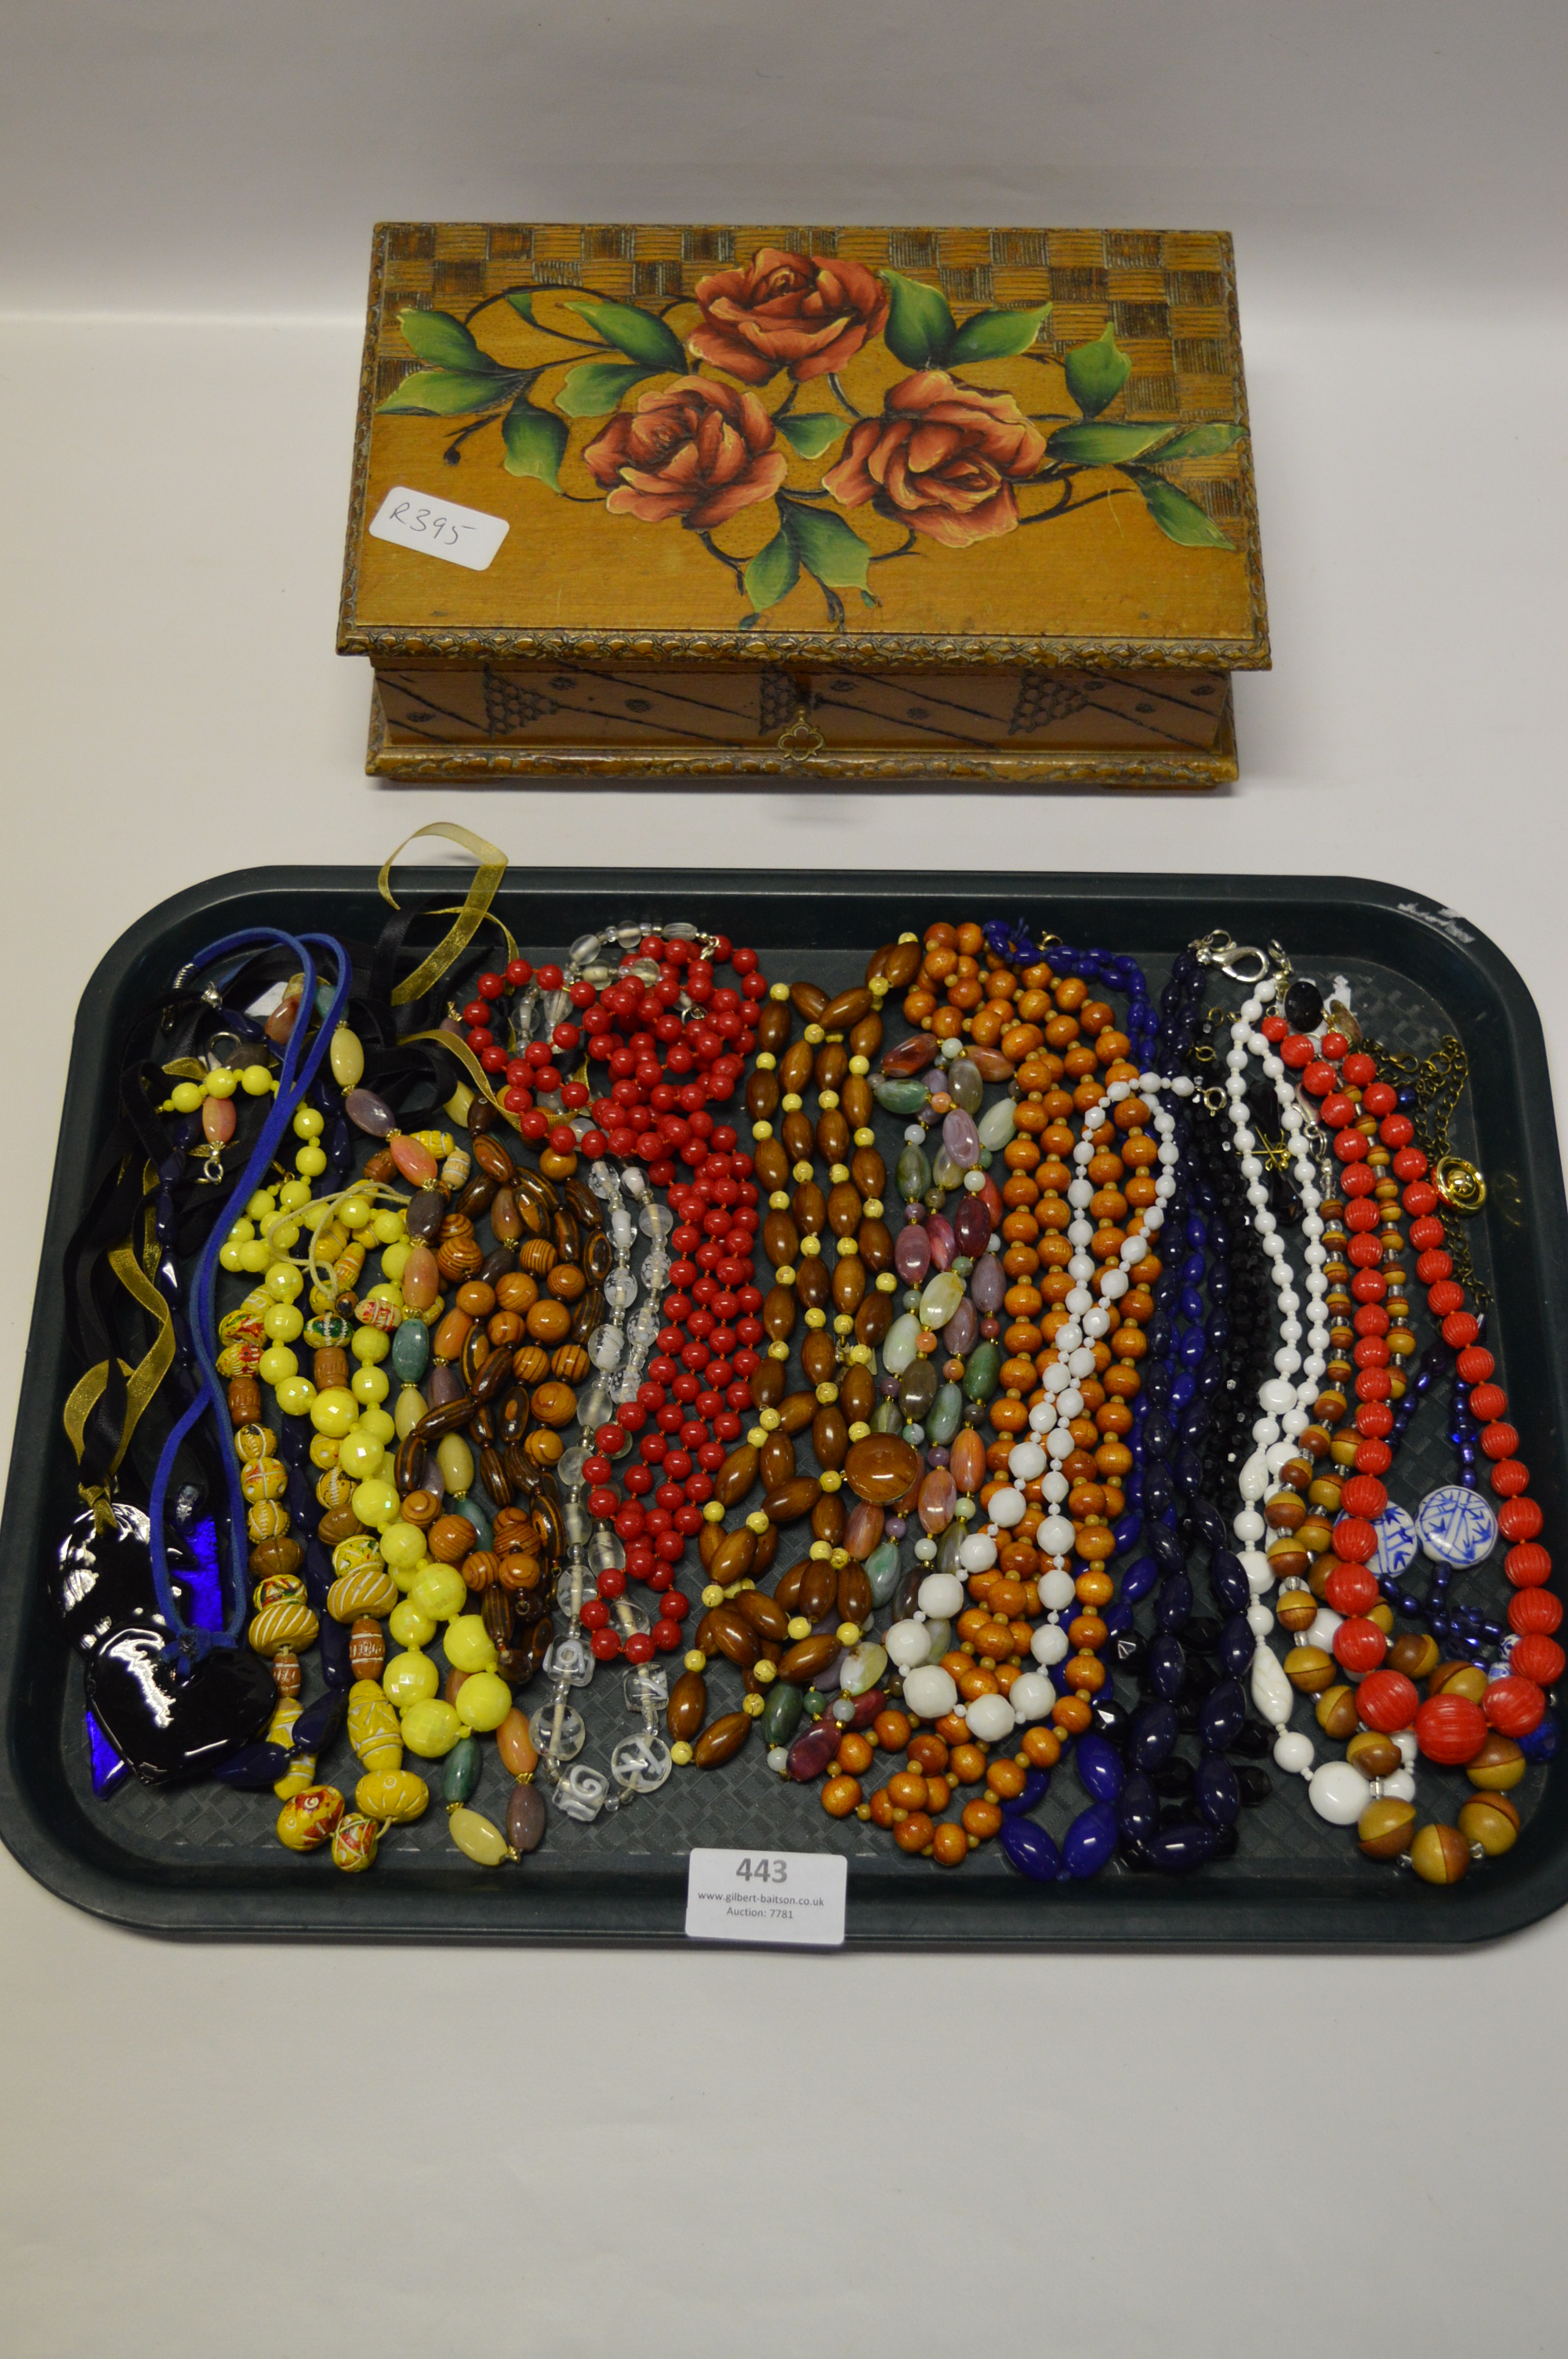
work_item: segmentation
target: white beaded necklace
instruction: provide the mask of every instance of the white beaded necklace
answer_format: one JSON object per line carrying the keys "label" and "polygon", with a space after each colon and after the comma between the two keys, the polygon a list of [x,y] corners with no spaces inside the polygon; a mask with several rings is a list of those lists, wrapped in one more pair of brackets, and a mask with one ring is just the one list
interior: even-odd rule
{"label": "white beaded necklace", "polygon": [[[1280,1769],[1306,1777],[1313,1809],[1332,1824],[1354,1824],[1371,1799],[1413,1799],[1414,1736],[1400,1745],[1405,1766],[1388,1778],[1369,1780],[1351,1763],[1338,1758],[1315,1767],[1312,1737],[1288,1727],[1295,1693],[1268,1640],[1276,1618],[1262,1598],[1274,1577],[1260,1544],[1269,1528],[1260,1508],[1285,1488],[1278,1474],[1312,1420],[1312,1408],[1326,1368],[1329,1342],[1322,1194],[1308,1125],[1285,1064],[1256,1026],[1283,979],[1277,975],[1261,979],[1233,1025],[1226,1085],[1229,1114],[1254,1223],[1271,1265],[1281,1317],[1281,1349],[1274,1355],[1279,1376],[1260,1386],[1260,1418],[1252,1430],[1257,1447],[1240,1472],[1243,1508],[1232,1524],[1254,1599],[1248,1617],[1257,1641],[1249,1680],[1256,1709],[1278,1730],[1272,1756]],[[1307,1354],[1301,1356],[1300,1302],[1275,1223],[1245,1104],[1246,1070],[1249,1054],[1257,1058],[1278,1097],[1294,1177],[1303,1202],[1307,1270]],[[1329,1650],[1340,1618],[1324,1605],[1299,1642]],[[1307,1586],[1293,1577],[1285,1589]]]}
{"label": "white beaded necklace", "polygon": [[[1076,1608],[1076,1584],[1067,1565],[1075,1527],[1061,1510],[1071,1488],[1060,1467],[1076,1445],[1067,1428],[1084,1408],[1078,1384],[1095,1372],[1093,1347],[1114,1325],[1113,1305],[1129,1290],[1134,1271],[1163,1225],[1180,1153],[1171,1113],[1159,1102],[1162,1091],[1190,1097],[1195,1085],[1185,1076],[1166,1078],[1149,1073],[1134,1084],[1119,1081],[1085,1114],[1082,1134],[1072,1151],[1076,1175],[1068,1186],[1071,1290],[1063,1301],[1067,1319],[1055,1336],[1056,1361],[1042,1377],[1047,1397],[1029,1410],[1029,1435],[1014,1444],[1007,1461],[1011,1482],[991,1494],[988,1522],[963,1541],[959,1558],[966,1574],[987,1571],[997,1562],[999,1539],[1021,1521],[1027,1507],[1022,1484],[1038,1479],[1050,1509],[1034,1538],[1045,1563],[1037,1588],[1046,1616],[1034,1632],[1031,1649],[1040,1669],[1020,1675],[1006,1696],[985,1694],[966,1706],[947,1671],[915,1653],[925,1635],[916,1626],[958,1611],[962,1592],[951,1576],[933,1575],[922,1585],[915,1616],[888,1632],[887,1647],[895,1661],[905,1660],[904,1702],[916,1718],[962,1717],[976,1738],[1000,1743],[1018,1723],[1046,1717],[1058,1698],[1047,1671],[1069,1651],[1061,1615]],[[1111,1118],[1111,1110],[1136,1093],[1148,1101],[1158,1140],[1155,1201],[1144,1212],[1142,1232],[1123,1239],[1116,1263],[1098,1270],[1087,1249],[1096,1231],[1084,1215],[1095,1190],[1085,1174],[1096,1150],[1096,1136]],[[1098,1274],[1098,1299],[1090,1291]]]}

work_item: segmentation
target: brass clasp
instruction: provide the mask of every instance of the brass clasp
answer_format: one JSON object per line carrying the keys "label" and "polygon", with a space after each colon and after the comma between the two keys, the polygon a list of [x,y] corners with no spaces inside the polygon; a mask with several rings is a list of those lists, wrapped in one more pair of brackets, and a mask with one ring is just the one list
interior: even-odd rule
{"label": "brass clasp", "polygon": [[1487,1184],[1479,1169],[1466,1158],[1450,1153],[1439,1158],[1432,1172],[1432,1182],[1443,1202],[1457,1215],[1464,1218],[1472,1217],[1485,1206],[1487,1194]]}
{"label": "brass clasp", "polygon": [[800,768],[824,749],[826,740],[802,710],[778,738],[777,745],[788,767]]}

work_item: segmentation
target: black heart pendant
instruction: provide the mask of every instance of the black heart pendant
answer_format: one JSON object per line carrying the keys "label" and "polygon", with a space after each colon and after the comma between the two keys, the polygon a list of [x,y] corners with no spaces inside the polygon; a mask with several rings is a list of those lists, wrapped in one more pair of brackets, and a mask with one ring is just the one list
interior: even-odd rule
{"label": "black heart pendant", "polygon": [[85,1675],[88,1703],[114,1745],[144,1785],[157,1787],[190,1781],[210,1774],[219,1761],[253,1737],[270,1717],[277,1697],[269,1666],[243,1647],[216,1647],[183,1676],[160,1657],[167,1637],[162,1628],[137,1624],[118,1627],[103,1638],[88,1659]]}
{"label": "black heart pendant", "polygon": [[[143,1509],[122,1499],[114,1502],[114,1524],[102,1533],[88,1512],[72,1523],[60,1547],[51,1591],[72,1646],[88,1654],[114,1629],[136,1624],[162,1626],[152,1580],[148,1519]],[[170,1538],[168,1550],[171,1583],[182,1614],[189,1618],[193,1612],[187,1551],[179,1539]]]}

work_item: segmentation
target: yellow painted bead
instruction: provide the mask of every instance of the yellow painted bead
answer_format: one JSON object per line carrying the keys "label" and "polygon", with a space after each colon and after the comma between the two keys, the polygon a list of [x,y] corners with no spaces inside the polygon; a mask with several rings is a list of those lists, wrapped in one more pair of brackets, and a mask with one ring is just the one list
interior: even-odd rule
{"label": "yellow painted bead", "polygon": [[395,1585],[379,1557],[342,1574],[330,1588],[326,1609],[335,1621],[346,1625],[362,1615],[379,1618],[392,1614],[398,1599]]}
{"label": "yellow painted bead", "polygon": [[274,1782],[273,1791],[278,1799],[286,1801],[308,1789],[315,1778],[317,1758],[313,1756],[303,1756],[290,1763],[281,1777]]}
{"label": "yellow painted bead", "polygon": [[293,1728],[303,1709],[300,1698],[280,1695],[265,1734],[265,1743],[286,1746],[289,1744]]}
{"label": "yellow painted bead", "polygon": [[405,1597],[390,1611],[388,1628],[393,1638],[400,1647],[411,1648],[424,1647],[436,1635],[438,1625],[414,1604],[411,1599]]}
{"label": "yellow painted bead", "polygon": [[341,1440],[349,1433],[357,1420],[359,1406],[347,1387],[333,1386],[319,1393],[310,1411],[311,1420],[318,1432]]}
{"label": "yellow painted bead", "polygon": [[402,1714],[402,1733],[406,1749],[424,1758],[443,1757],[467,1733],[464,1723],[453,1706],[436,1697],[416,1703]]}
{"label": "yellow painted bead", "polygon": [[487,1867],[498,1866],[510,1857],[514,1857],[501,1830],[481,1814],[466,1808],[459,1808],[449,1813],[449,1825],[453,1841],[460,1851],[477,1864]]}
{"label": "yellow painted bead", "polygon": [[354,1798],[356,1808],[365,1816],[379,1821],[411,1823],[422,1816],[428,1803],[429,1790],[424,1780],[412,1771],[385,1769],[369,1772],[357,1782]]}
{"label": "yellow painted bead", "polygon": [[343,1797],[334,1787],[323,1786],[308,1788],[287,1801],[276,1821],[276,1832],[284,1845],[299,1852],[308,1852],[330,1841],[343,1813]]}
{"label": "yellow painted bead", "polygon": [[332,1835],[331,1854],[334,1865],[346,1873],[362,1872],[373,1864],[379,1845],[379,1830],[375,1822],[362,1813],[355,1812],[345,1815]]}
{"label": "yellow painted bead", "polygon": [[417,1607],[438,1621],[448,1621],[461,1614],[468,1593],[462,1576],[452,1567],[431,1560],[417,1575],[408,1593]]}
{"label": "yellow painted bead", "polygon": [[367,1770],[395,1770],[400,1767],[403,1754],[401,1734],[395,1711],[381,1685],[373,1680],[358,1680],[351,1687],[348,1701],[347,1728],[351,1747]]}
{"label": "yellow painted bead", "polygon": [[279,1461],[268,1455],[247,1462],[241,1468],[240,1480],[242,1495],[249,1504],[282,1497],[287,1489],[287,1472]]}
{"label": "yellow painted bead", "polygon": [[452,1669],[470,1673],[493,1672],[497,1659],[495,1647],[480,1614],[461,1613],[449,1622],[443,1641],[443,1647],[449,1664]]}
{"label": "yellow painted bead", "polygon": [[312,1464],[320,1469],[331,1469],[337,1465],[339,1443],[335,1437],[317,1431],[310,1441],[308,1452]]}
{"label": "yellow painted bead", "polygon": [[385,1696],[397,1710],[403,1711],[435,1697],[440,1683],[438,1669],[434,1661],[416,1647],[389,1659],[383,1671],[381,1684]]}
{"label": "yellow painted bead", "polygon": [[286,1649],[297,1652],[312,1644],[318,1634],[319,1619],[306,1605],[291,1601],[285,1601],[264,1608],[250,1623],[247,1635],[253,1651],[268,1658]]}
{"label": "yellow painted bead", "polygon": [[[383,1559],[375,1539],[369,1532],[361,1532],[337,1543],[331,1552],[334,1577],[341,1577],[367,1567],[380,1571]],[[334,1477],[334,1490],[338,1487]]]}

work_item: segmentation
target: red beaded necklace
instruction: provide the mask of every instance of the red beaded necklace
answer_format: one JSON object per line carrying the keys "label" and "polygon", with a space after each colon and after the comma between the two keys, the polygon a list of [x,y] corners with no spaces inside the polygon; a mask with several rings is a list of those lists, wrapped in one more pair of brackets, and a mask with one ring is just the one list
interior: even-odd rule
{"label": "red beaded necklace", "polygon": [[[1426,1156],[1372,1056],[1333,1030],[1324,1035],[1315,1056],[1304,1035],[1279,1039],[1281,1058],[1301,1071],[1302,1086],[1316,1099],[1342,1173],[1352,1239],[1347,1252],[1368,1300],[1380,1292],[1381,1244],[1376,1239],[1368,1138],[1357,1123],[1363,1115],[1377,1118],[1377,1137],[1391,1153],[1390,1170],[1400,1184],[1417,1277],[1427,1288],[1427,1305],[1455,1360],[1490,1473],[1500,1533],[1510,1544],[1503,1570],[1516,1593],[1508,1613],[1514,1636],[1507,1676],[1492,1681],[1479,1705],[1462,1696],[1434,1696],[1420,1706],[1413,1684],[1401,1679],[1391,1725],[1412,1724],[1422,1754],[1447,1766],[1467,1763],[1479,1751],[1490,1725],[1505,1735],[1520,1736],[1538,1725],[1546,1709],[1545,1690],[1562,1679],[1568,1658],[1552,1634],[1562,1615],[1555,1600],[1534,1602],[1551,1570],[1551,1556],[1537,1541],[1543,1520],[1540,1505],[1527,1497],[1530,1472],[1518,1456],[1518,1430],[1505,1422],[1508,1396],[1494,1381],[1496,1359],[1480,1343],[1481,1327],[1455,1277]],[[1356,1378],[1357,1474],[1377,1478],[1391,1461],[1386,1438],[1395,1426],[1384,1368],[1363,1363]]]}
{"label": "red beaded necklace", "polygon": [[[661,1616],[650,1635],[653,1650],[673,1652],[689,1602],[674,1585],[676,1568],[703,1523],[716,1473],[742,1432],[762,1331],[762,1294],[753,1282],[759,1196],[750,1156],[737,1151],[734,1130],[724,1125],[712,1130],[689,1183],[670,1182],[669,1201],[679,1220],[669,1241],[676,1254],[656,1353],[634,1401],[622,1406],[613,1423],[599,1430],[594,1454],[586,1462],[589,1513],[612,1525],[625,1549],[625,1575],[600,1576],[600,1596],[626,1575],[642,1581],[661,1598]],[[606,1618],[590,1641],[600,1660],[631,1649]],[[635,1452],[614,1488],[615,1459],[634,1440]]]}
{"label": "red beaded necklace", "polygon": [[[648,933],[621,954],[619,974],[603,985],[549,962],[536,969],[522,956],[477,978],[476,997],[461,1012],[468,1044],[487,1073],[505,1084],[501,1100],[528,1140],[556,1145],[596,1159],[607,1153],[643,1161],[654,1184],[667,1187],[675,1177],[675,1157],[698,1160],[712,1125],[708,1104],[730,1102],[755,1043],[757,1005],[768,993],[754,950],[733,946],[728,937]],[[529,1040],[515,1052],[495,1036],[498,1004],[513,993],[532,991],[569,1000],[572,1015],[553,1022],[547,1038]],[[585,1062],[603,1062],[610,1076],[608,1091],[591,1104],[596,1128],[567,1138],[568,1119],[589,1108],[591,1093],[585,1078],[567,1078],[560,1068],[586,1044]],[[730,965],[739,987],[719,984],[714,969]]]}
{"label": "red beaded necklace", "polygon": [[[518,1114],[524,1136],[548,1132],[551,1116],[535,1100],[557,1093],[560,1107],[580,1114],[591,1096],[585,1082],[565,1080],[553,1057],[568,1058],[586,1043],[586,1060],[606,1067],[609,1087],[590,1106],[597,1127],[576,1142],[580,1152],[641,1161],[676,1216],[662,1328],[638,1394],[599,1430],[584,1467],[589,1513],[612,1526],[625,1550],[625,1570],[606,1570],[582,1618],[597,1659],[642,1662],[676,1648],[689,1602],[675,1584],[676,1567],[702,1526],[715,1473],[741,1435],[762,1331],[753,1262],[760,1216],[751,1157],[737,1151],[736,1131],[708,1110],[731,1100],[755,1042],[758,1008],[769,991],[754,951],[719,936],[647,933],[623,953],[612,982],[567,981],[562,970],[514,960],[502,976],[483,976],[464,1021],[484,1016],[507,989],[566,990],[575,1015],[512,1060],[497,1042],[469,1039],[488,1071],[506,1073],[505,1105]],[[623,1633],[611,1610],[629,1578],[643,1582],[661,1602],[649,1632]],[[729,965],[737,987],[719,984],[714,970]],[[690,1169],[689,1180],[677,1180],[677,1158]]]}

